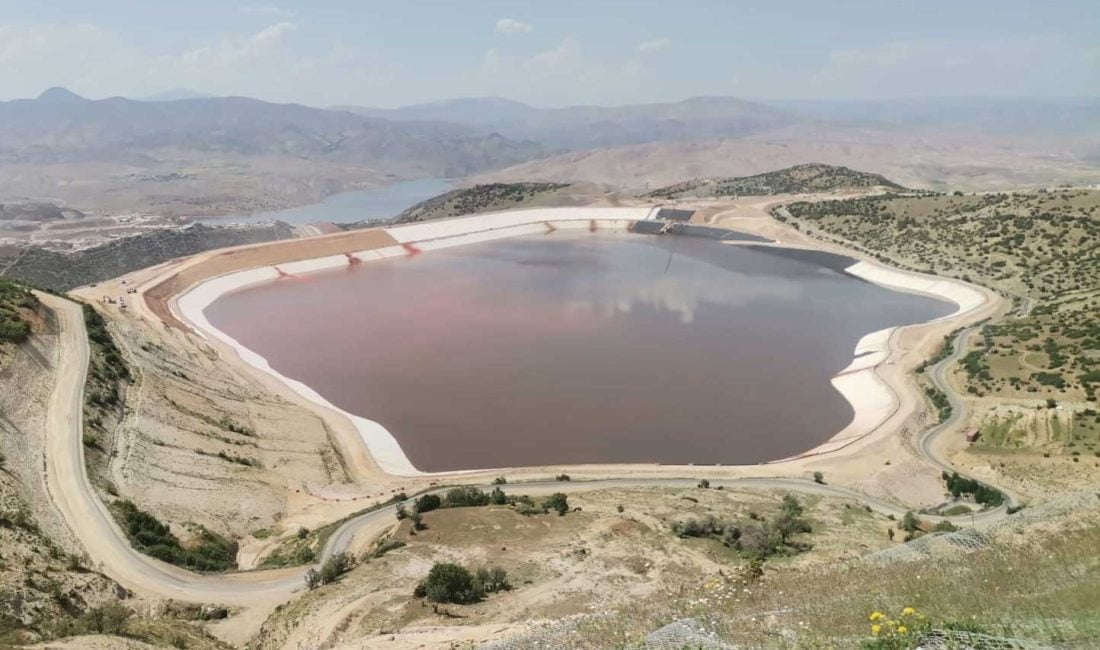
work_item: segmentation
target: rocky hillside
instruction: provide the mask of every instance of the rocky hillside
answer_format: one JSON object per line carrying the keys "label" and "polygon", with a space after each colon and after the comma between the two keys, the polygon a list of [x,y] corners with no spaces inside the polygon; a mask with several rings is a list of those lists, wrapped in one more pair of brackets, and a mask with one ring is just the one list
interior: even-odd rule
{"label": "rocky hillside", "polygon": [[173,259],[214,249],[289,238],[293,233],[287,224],[277,223],[269,226],[231,227],[214,227],[198,224],[180,230],[159,230],[114,241],[104,245],[70,254],[63,254],[36,248],[25,248],[7,258],[0,257],[0,275],[21,280],[35,286],[58,291],[66,291],[82,285],[98,282]]}
{"label": "rocky hillside", "polygon": [[393,218],[395,223],[408,223],[513,208],[526,204],[537,197],[559,194],[571,185],[555,183],[498,183],[479,185],[473,187],[456,189],[414,205]]}
{"label": "rocky hillside", "polygon": [[894,191],[905,191],[904,187],[887,179],[881,175],[854,170],[847,167],[815,163],[809,163],[746,177],[724,177],[699,179],[675,184],[652,191],[643,196],[647,198],[673,199],[736,196],[760,196],[780,194],[824,192],[871,188],[878,187]]}

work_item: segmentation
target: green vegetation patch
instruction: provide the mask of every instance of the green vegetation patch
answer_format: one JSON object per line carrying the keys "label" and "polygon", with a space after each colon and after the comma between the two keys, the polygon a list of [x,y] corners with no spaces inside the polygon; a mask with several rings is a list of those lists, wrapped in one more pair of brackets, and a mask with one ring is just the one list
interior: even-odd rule
{"label": "green vegetation patch", "polygon": [[168,563],[194,570],[212,572],[225,571],[237,568],[236,559],[238,544],[199,525],[197,540],[185,547],[167,526],[151,514],[140,509],[130,501],[121,500],[112,504],[113,511],[131,543],[136,550]]}
{"label": "green vegetation patch", "polygon": [[1034,192],[996,193],[975,195],[949,194],[889,195],[816,202],[795,202],[774,214],[781,221],[793,218],[795,227],[823,239],[840,239],[882,261],[906,268],[983,284],[1015,298],[1016,308],[1008,318],[983,326],[977,346],[961,360],[967,391],[977,396],[1056,398],[1095,400],[1100,377],[1100,273],[1100,190],[1042,190]]}
{"label": "green vegetation patch", "polygon": [[28,313],[37,309],[39,305],[39,301],[27,288],[10,281],[0,279],[0,344],[8,343],[19,344],[26,340],[31,333],[31,324],[26,317]]}
{"label": "green vegetation patch", "polygon": [[[516,183],[497,183],[476,185],[473,187],[456,189],[414,205],[396,216],[391,223],[407,223],[472,214],[490,211],[511,209],[525,204],[538,197],[554,194],[570,187],[570,184],[534,182],[520,182]],[[379,225],[375,222],[368,221],[351,225],[354,227],[368,227]]]}
{"label": "green vegetation patch", "polygon": [[645,194],[644,198],[660,198],[667,199],[736,196],[761,196],[792,193],[824,192],[840,190],[879,187],[894,191],[906,191],[904,187],[887,179],[881,175],[854,170],[846,167],[815,163],[811,163],[745,177],[724,177],[694,180],[663,187]]}

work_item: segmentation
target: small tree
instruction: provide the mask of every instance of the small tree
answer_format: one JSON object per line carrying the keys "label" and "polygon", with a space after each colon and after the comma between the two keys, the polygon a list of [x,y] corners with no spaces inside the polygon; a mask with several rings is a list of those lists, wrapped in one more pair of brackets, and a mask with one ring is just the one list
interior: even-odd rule
{"label": "small tree", "polygon": [[570,481],[571,477],[567,474],[560,474],[555,477],[557,481],[561,482],[562,481]]}
{"label": "small tree", "polygon": [[709,480],[705,479],[703,479],[698,482],[698,487],[702,489],[709,489],[710,485],[710,484]]}
{"label": "small tree", "polygon": [[507,497],[503,490],[499,487],[495,487],[490,494],[490,503],[494,505],[503,505],[507,503]]}
{"label": "small tree", "polygon": [[418,531],[422,530],[426,528],[422,521],[422,516],[420,512],[414,512],[409,515],[410,522],[411,521],[413,530]]}
{"label": "small tree", "polygon": [[468,603],[475,602],[483,596],[480,585],[476,584],[474,578],[467,569],[459,565],[451,563],[435,563],[431,569],[427,577],[419,584],[414,592],[415,596],[426,598],[430,601],[440,603]]}
{"label": "small tree", "polygon": [[414,507],[417,513],[423,513],[438,509],[441,505],[441,498],[435,494],[424,494],[415,501]]}
{"label": "small tree", "polygon": [[342,551],[334,554],[322,564],[320,572],[320,579],[322,584],[329,584],[335,582],[339,577],[348,572],[351,568],[352,562],[350,556]]}
{"label": "small tree", "polygon": [[561,517],[569,511],[569,506],[567,496],[566,494],[558,492],[553,494],[542,503],[545,508],[555,510]]}
{"label": "small tree", "polygon": [[317,570],[311,567],[305,574],[305,584],[309,590],[314,590],[322,584],[321,577]]}
{"label": "small tree", "polygon": [[907,511],[903,517],[901,523],[901,528],[908,533],[912,534],[919,530],[920,524],[918,519],[912,511]]}
{"label": "small tree", "polygon": [[815,471],[813,475],[813,479],[816,483],[821,484],[825,484],[824,476],[821,471]]}

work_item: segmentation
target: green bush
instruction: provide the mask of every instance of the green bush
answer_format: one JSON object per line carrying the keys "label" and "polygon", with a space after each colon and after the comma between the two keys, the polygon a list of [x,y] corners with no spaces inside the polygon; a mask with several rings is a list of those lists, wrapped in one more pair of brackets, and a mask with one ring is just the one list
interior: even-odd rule
{"label": "green bush", "polygon": [[486,594],[511,589],[505,570],[499,568],[481,569],[474,573],[459,565],[451,563],[435,563],[428,575],[414,590],[414,596],[428,599],[433,602],[465,604],[477,602],[483,599]]}
{"label": "green bush", "polygon": [[162,561],[200,571],[223,571],[236,568],[237,543],[220,536],[204,528],[200,529],[198,544],[185,549],[167,526],[128,500],[115,503],[122,527],[135,549]]}
{"label": "green bush", "polygon": [[416,499],[414,506],[416,512],[423,513],[438,509],[441,505],[441,500],[439,496],[435,494],[426,494]]}

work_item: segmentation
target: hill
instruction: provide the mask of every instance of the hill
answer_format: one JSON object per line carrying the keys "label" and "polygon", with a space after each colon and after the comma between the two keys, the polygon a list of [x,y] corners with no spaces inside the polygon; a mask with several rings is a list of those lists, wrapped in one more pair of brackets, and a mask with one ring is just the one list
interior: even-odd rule
{"label": "hill", "polygon": [[477,185],[473,187],[456,189],[414,205],[402,212],[394,218],[393,223],[405,223],[452,217],[489,211],[510,209],[528,204],[537,197],[546,198],[547,195],[562,195],[561,190],[569,189],[570,184],[546,183],[520,183]]}
{"label": "hill", "polygon": [[909,188],[944,190],[1001,190],[1045,187],[1065,183],[1080,185],[1100,183],[1100,164],[1087,157],[1087,140],[1068,140],[879,126],[798,124],[739,137],[694,141],[667,141],[562,153],[474,177],[475,182],[543,181],[548,182],[591,182],[644,191],[701,178],[723,176],[748,176],[800,164],[821,163],[873,171]]}
{"label": "hill", "polygon": [[275,209],[315,202],[332,193],[409,178],[461,176],[521,162],[542,155],[543,147],[463,125],[426,121],[398,121],[290,104],[276,104],[243,97],[217,97],[142,102],[118,97],[92,101],[56,87],[36,98],[0,102],[0,196],[54,197],[77,209],[124,213],[139,211],[172,216],[236,214]]}
{"label": "hill", "polygon": [[855,170],[846,167],[816,163],[810,163],[746,177],[725,177],[701,179],[675,184],[642,195],[648,198],[662,198],[667,199],[736,196],[757,196],[798,193],[825,192],[879,187],[894,191],[903,191],[907,189],[879,175]]}
{"label": "hill", "polygon": [[92,101],[56,87],[35,99],[0,102],[0,161],[8,164],[127,160],[137,164],[173,152],[211,155],[278,156],[386,166],[394,172],[442,176],[460,175],[529,158],[541,151],[536,144],[515,142],[498,135],[483,135],[463,126],[433,122],[398,122],[292,104],[274,104],[244,97],[202,98],[167,101],[143,102],[118,97]]}
{"label": "hill", "polygon": [[[957,277],[988,286],[1017,299],[1017,312],[998,324],[985,325],[978,348],[965,359],[962,380],[971,395],[1023,399],[1041,404],[1047,398],[1059,403],[1094,399],[1100,383],[1100,360],[1094,356],[1100,342],[1100,191],[1063,190],[973,195],[881,196],[819,202],[799,202],[786,206],[787,213],[802,230],[828,238],[843,238],[883,259],[924,272]],[[1068,428],[1084,441],[1096,437],[1100,429],[1091,417],[1076,418],[1069,412]],[[1008,429],[1026,428],[1024,421]],[[1025,437],[1036,442],[1035,430]],[[1014,438],[1008,430],[1000,436]]]}
{"label": "hill", "polygon": [[500,133],[509,138],[537,141],[553,149],[585,149],[660,141],[736,137],[765,131],[798,122],[799,118],[787,111],[731,97],[695,97],[683,101],[619,106],[574,106],[558,108],[537,108],[518,102],[497,98],[469,98],[409,106],[395,109],[347,108],[360,114],[398,121],[419,120],[437,120],[466,125]]}
{"label": "hill", "polygon": [[113,241],[103,245],[69,254],[64,254],[31,247],[23,249],[8,258],[0,257],[0,275],[24,281],[32,285],[55,291],[67,291],[77,287],[116,277],[135,270],[159,264],[172,259],[214,249],[288,238],[292,235],[291,227],[282,223],[240,227],[215,227],[197,224],[181,229],[157,230]]}

